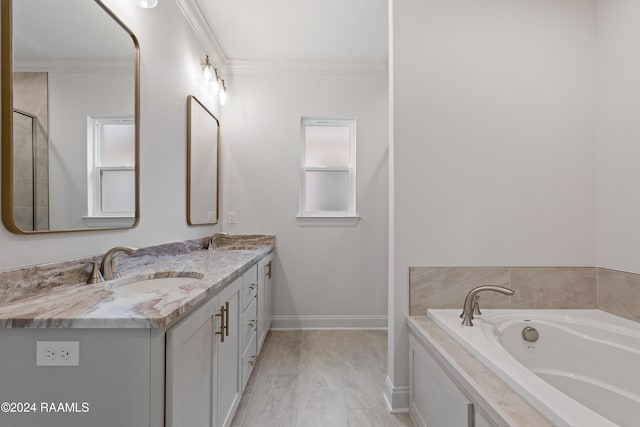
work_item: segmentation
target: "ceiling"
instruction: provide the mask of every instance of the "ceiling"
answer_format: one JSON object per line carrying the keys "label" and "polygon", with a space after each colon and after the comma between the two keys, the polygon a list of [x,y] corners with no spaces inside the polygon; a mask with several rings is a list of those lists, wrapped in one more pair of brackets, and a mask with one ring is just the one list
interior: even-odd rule
{"label": "ceiling", "polygon": [[235,60],[301,62],[306,61],[320,62],[377,63],[386,62],[388,57],[387,16],[388,11],[387,0],[196,0],[196,4],[221,47],[227,59]]}
{"label": "ceiling", "polygon": [[135,48],[130,35],[95,2],[84,0],[21,0],[13,2],[13,36],[14,58],[16,64],[25,62],[62,61],[80,60],[84,61],[95,60],[129,60],[132,64],[135,57]]}

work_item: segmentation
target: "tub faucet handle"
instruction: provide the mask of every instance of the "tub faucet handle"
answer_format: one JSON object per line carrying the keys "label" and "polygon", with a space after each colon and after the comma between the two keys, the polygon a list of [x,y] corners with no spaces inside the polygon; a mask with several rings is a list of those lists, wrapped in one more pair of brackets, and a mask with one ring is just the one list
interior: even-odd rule
{"label": "tub faucet handle", "polygon": [[476,295],[475,299],[474,297],[473,308],[473,314],[474,316],[478,316],[482,314],[480,310],[479,303],[479,295]]}

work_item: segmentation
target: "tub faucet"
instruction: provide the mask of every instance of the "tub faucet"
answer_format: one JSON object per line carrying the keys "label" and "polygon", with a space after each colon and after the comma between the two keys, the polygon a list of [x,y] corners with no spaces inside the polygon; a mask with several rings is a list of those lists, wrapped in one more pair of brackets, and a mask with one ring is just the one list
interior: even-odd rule
{"label": "tub faucet", "polygon": [[114,260],[115,256],[122,252],[132,255],[136,253],[138,249],[137,248],[122,246],[118,246],[113,248],[106,252],[102,259],[100,270],[105,280],[109,280],[114,279],[120,277],[119,273],[115,267]]}
{"label": "tub faucet", "polygon": [[477,307],[477,300],[479,292],[488,291],[493,291],[510,296],[516,293],[512,290],[504,287],[491,285],[487,285],[483,286],[479,286],[471,290],[467,295],[464,301],[463,312],[461,316],[463,320],[462,325],[467,326],[473,326],[472,320],[474,319],[474,308],[477,308],[477,312],[479,312],[479,307]]}

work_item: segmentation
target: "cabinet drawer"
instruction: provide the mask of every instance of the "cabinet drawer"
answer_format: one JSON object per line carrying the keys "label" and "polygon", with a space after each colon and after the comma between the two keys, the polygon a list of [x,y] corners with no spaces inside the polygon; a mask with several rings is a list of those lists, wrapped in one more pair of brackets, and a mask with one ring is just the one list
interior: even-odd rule
{"label": "cabinet drawer", "polygon": [[242,279],[242,303],[243,311],[250,304],[257,294],[258,278],[258,269],[256,264],[253,267],[243,274]]}
{"label": "cabinet drawer", "polygon": [[254,332],[250,338],[249,343],[243,353],[242,358],[242,386],[243,392],[246,387],[248,380],[255,365],[257,361],[257,333]]}
{"label": "cabinet drawer", "polygon": [[249,305],[244,312],[242,316],[242,327],[240,337],[241,337],[240,346],[241,349],[245,349],[253,333],[256,332],[257,328],[258,321],[257,317],[257,298],[253,298]]}

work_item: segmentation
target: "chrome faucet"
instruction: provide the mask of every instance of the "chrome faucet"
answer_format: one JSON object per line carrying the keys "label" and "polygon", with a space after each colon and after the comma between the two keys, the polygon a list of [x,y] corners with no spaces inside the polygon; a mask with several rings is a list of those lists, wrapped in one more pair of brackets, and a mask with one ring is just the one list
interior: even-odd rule
{"label": "chrome faucet", "polygon": [[493,291],[510,296],[516,292],[505,287],[490,285],[486,285],[484,286],[479,286],[471,290],[467,295],[465,299],[461,316],[463,320],[462,325],[467,326],[473,326],[472,320],[474,319],[474,312],[480,314],[479,306],[478,303],[479,293],[485,291]]}
{"label": "chrome faucet", "polygon": [[100,270],[105,280],[109,280],[114,279],[120,277],[119,273],[115,267],[114,260],[115,256],[122,252],[132,255],[136,253],[138,249],[137,248],[122,246],[118,246],[113,248],[106,252],[102,259]]}
{"label": "chrome faucet", "polygon": [[218,246],[217,241],[217,237],[226,236],[228,236],[228,233],[224,232],[217,232],[213,234],[209,240],[208,250],[213,250],[217,248]]}

